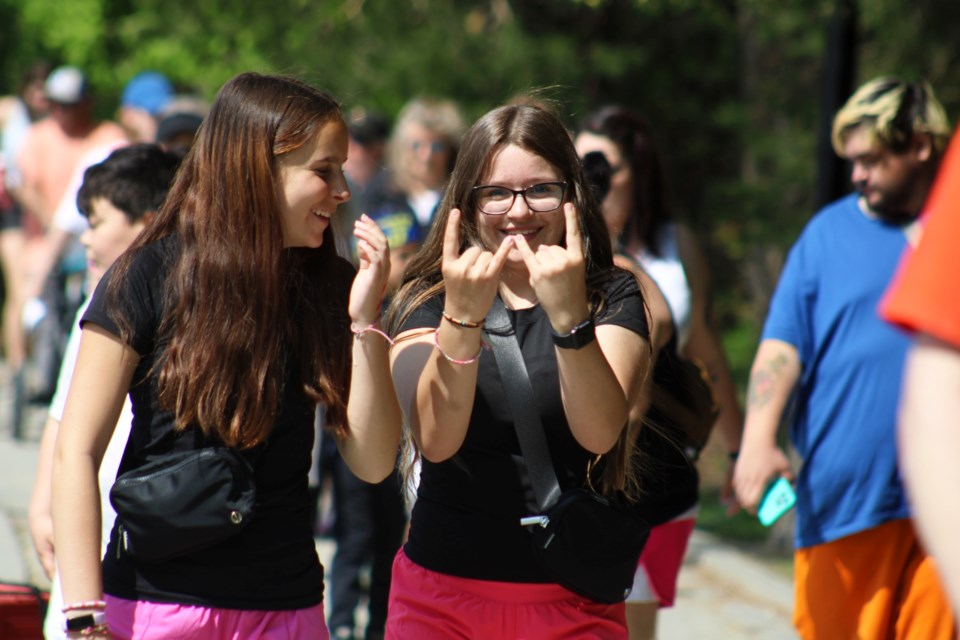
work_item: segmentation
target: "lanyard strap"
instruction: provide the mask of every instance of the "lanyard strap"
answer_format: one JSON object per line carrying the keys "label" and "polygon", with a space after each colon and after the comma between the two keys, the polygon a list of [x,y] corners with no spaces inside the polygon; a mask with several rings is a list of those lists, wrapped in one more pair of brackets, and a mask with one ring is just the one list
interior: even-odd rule
{"label": "lanyard strap", "polygon": [[535,498],[538,511],[542,513],[555,504],[560,495],[560,487],[552,462],[536,400],[515,332],[501,298],[497,295],[485,322],[485,331],[488,341],[492,346],[502,382],[503,389],[514,418],[514,425]]}

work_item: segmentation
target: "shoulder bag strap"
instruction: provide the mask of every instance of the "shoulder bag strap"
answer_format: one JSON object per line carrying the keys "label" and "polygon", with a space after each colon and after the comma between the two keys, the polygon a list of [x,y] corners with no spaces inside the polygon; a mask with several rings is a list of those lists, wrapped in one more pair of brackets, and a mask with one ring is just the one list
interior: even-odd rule
{"label": "shoulder bag strap", "polygon": [[493,349],[505,394],[513,415],[515,428],[539,510],[543,513],[556,502],[560,495],[559,483],[551,459],[537,404],[515,332],[512,327],[506,308],[498,295],[485,321],[486,336]]}

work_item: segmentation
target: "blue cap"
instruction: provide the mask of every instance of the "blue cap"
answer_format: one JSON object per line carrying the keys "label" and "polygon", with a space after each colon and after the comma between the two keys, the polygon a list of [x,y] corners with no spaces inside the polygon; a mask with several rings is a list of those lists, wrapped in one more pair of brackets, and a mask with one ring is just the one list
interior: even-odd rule
{"label": "blue cap", "polygon": [[137,75],[128,82],[123,91],[121,99],[121,106],[142,109],[155,116],[174,96],[172,84],[163,74],[153,71],[146,71]]}

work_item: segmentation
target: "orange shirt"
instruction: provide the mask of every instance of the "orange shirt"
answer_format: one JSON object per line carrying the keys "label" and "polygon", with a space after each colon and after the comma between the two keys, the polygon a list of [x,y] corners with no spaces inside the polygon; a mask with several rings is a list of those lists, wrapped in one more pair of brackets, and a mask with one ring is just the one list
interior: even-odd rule
{"label": "orange shirt", "polygon": [[912,331],[925,333],[960,348],[960,136],[955,136],[942,163],[925,208],[924,228],[920,242],[915,251],[905,256],[895,279],[881,305],[881,314],[889,321]]}

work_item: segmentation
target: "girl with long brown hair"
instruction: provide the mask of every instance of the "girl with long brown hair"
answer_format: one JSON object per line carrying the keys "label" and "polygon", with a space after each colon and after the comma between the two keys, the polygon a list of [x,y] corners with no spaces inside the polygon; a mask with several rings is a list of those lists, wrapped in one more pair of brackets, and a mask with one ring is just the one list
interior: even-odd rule
{"label": "girl with long brown hair", "polygon": [[487,113],[467,132],[431,235],[406,271],[405,282],[392,303],[388,325],[398,341],[391,354],[395,384],[422,467],[409,538],[395,561],[386,637],[578,637],[584,633],[603,638],[626,637],[622,606],[587,601],[551,580],[534,558],[529,532],[519,523],[525,513],[525,479],[513,418],[494,356],[481,346],[482,324],[498,295],[506,307],[531,379],[555,469],[563,490],[589,484],[588,469],[599,456],[608,475],[595,480],[610,490],[630,489],[633,470],[625,454],[627,416],[644,387],[651,355],[645,306],[636,278],[613,266],[611,245],[597,205],[585,181],[572,143],[560,120],[542,107],[512,104]]}
{"label": "girl with long brown hair", "polygon": [[[82,322],[83,338],[57,444],[54,478],[55,538],[68,618],[75,618],[76,637],[152,638],[327,637],[322,604],[323,574],[314,543],[307,484],[316,405],[322,402],[344,458],[359,478],[381,481],[394,467],[400,432],[400,413],[390,382],[386,341],[375,334],[389,265],[386,237],[364,216],[355,225],[360,263],[358,271],[336,254],[329,219],[350,196],[342,171],[347,152],[347,134],[339,106],[331,96],[295,79],[246,73],[229,81],[220,91],[156,219],[103,279]],[[130,393],[135,418],[119,472],[125,474],[168,454],[215,444],[241,454],[253,468],[257,490],[256,515],[243,531],[214,545],[156,563],[129,554],[115,527],[101,567],[97,510],[96,469],[125,395]]]}

